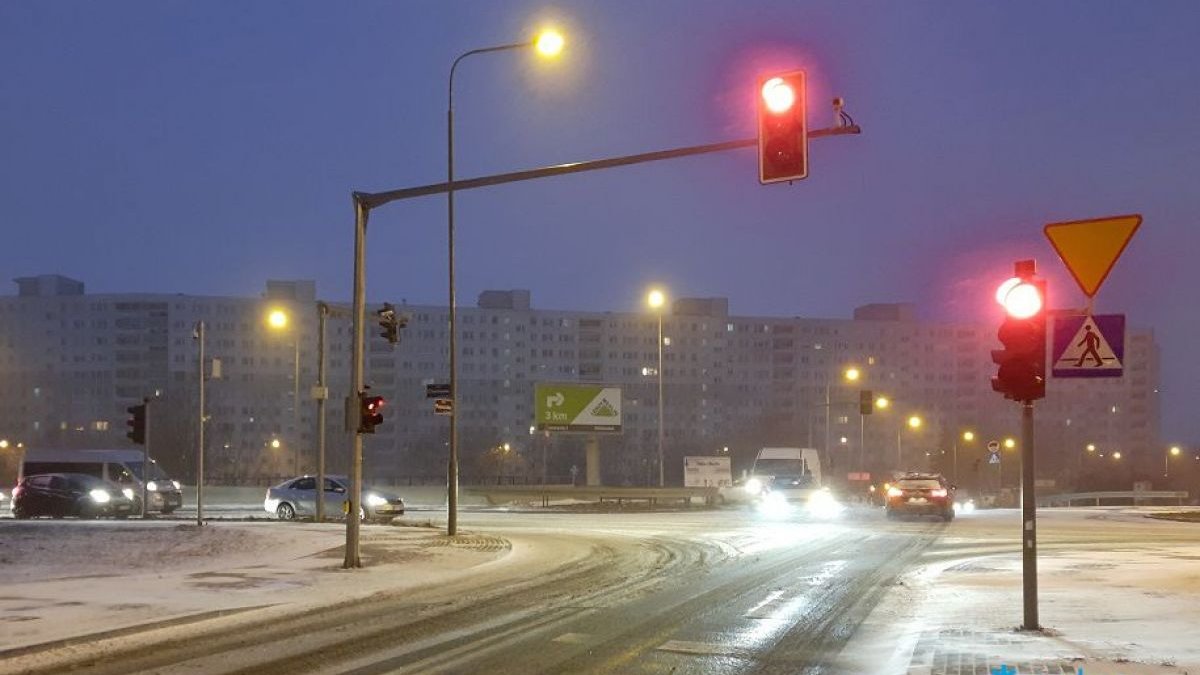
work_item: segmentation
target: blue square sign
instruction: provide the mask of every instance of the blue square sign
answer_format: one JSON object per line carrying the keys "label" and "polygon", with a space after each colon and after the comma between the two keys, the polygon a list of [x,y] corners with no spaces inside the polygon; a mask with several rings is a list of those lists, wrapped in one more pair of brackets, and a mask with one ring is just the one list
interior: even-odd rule
{"label": "blue square sign", "polygon": [[1056,378],[1078,378],[1121,377],[1123,373],[1125,322],[1125,315],[1062,315],[1054,317],[1051,370],[1052,376]]}

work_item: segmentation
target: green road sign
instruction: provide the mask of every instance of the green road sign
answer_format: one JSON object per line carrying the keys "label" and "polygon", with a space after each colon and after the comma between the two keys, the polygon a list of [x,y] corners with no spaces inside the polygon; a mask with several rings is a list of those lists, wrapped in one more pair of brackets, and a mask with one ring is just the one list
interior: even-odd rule
{"label": "green road sign", "polygon": [[535,423],[538,430],[598,433],[618,433],[622,432],[621,411],[621,391],[619,387],[571,383],[536,383],[534,390]]}

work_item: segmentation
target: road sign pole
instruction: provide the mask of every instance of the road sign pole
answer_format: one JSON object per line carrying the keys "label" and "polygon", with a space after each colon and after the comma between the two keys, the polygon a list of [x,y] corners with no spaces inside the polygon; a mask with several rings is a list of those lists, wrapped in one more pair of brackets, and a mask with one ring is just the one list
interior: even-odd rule
{"label": "road sign pole", "polygon": [[355,251],[352,319],[353,323],[352,352],[351,394],[346,400],[347,409],[346,413],[347,429],[351,436],[352,455],[351,462],[351,490],[348,496],[349,507],[346,518],[346,541],[343,568],[357,568],[362,567],[359,544],[359,513],[361,494],[362,439],[351,420],[357,420],[359,410],[351,411],[352,401],[360,400],[363,384],[365,301],[365,240],[369,209],[357,196],[354,201],[356,214],[355,223]]}
{"label": "road sign pole", "polygon": [[1022,560],[1023,573],[1024,630],[1039,630],[1038,613],[1037,584],[1035,476],[1034,453],[1034,421],[1032,401],[1024,401],[1022,407]]}
{"label": "road sign pole", "polygon": [[196,522],[197,526],[203,526],[203,496],[204,474],[205,426],[205,355],[206,325],[204,321],[199,321],[196,327],[196,335],[198,342],[199,357],[198,398],[199,412],[198,429],[196,483],[197,515]]}

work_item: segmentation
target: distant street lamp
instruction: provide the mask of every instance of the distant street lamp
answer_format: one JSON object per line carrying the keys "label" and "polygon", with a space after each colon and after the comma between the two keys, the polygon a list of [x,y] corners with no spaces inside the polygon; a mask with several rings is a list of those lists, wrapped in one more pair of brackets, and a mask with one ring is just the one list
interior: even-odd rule
{"label": "distant street lamp", "polygon": [[652,289],[647,296],[647,303],[657,314],[657,368],[658,390],[657,402],[658,408],[657,450],[658,462],[658,485],[662,488],[665,484],[664,459],[664,396],[663,351],[664,342],[663,333],[663,311],[666,301],[665,293],[659,289]]}
{"label": "distant street lamp", "polygon": [[1113,459],[1118,460],[1120,460],[1123,454],[1119,451],[1115,451],[1112,455]]}
{"label": "distant street lamp", "polygon": [[[956,436],[953,447],[953,480],[956,484],[959,480],[958,471],[958,439]],[[975,437],[974,431],[966,430],[961,435],[961,440],[968,443],[974,441]]]}
{"label": "distant street lamp", "polygon": [[[897,431],[897,470],[903,468],[902,443],[902,437],[903,427]],[[915,431],[921,427],[923,423],[922,418],[917,415],[912,415],[907,419],[906,423],[909,428]]]}
{"label": "distant street lamp", "polygon": [[[565,42],[561,34],[553,30],[545,30],[533,40],[470,50],[461,54],[453,61],[448,79],[447,136],[447,193],[449,325],[449,351],[451,412],[450,417],[450,455],[447,468],[447,535],[454,536],[457,532],[458,470],[458,439],[459,395],[457,371],[456,338],[457,311],[455,278],[454,143],[454,76],[459,63],[469,56],[532,47],[543,57],[554,57],[561,53]],[[357,556],[348,556],[348,566],[358,566]],[[354,491],[361,490],[360,480],[355,480]]]}
{"label": "distant street lamp", "polygon": [[[294,460],[294,474],[299,475],[300,471],[299,403],[299,365],[300,337],[298,327],[294,327],[292,333],[294,347],[293,370],[293,427],[292,440]],[[277,331],[285,330],[291,321],[289,316],[283,309],[272,309],[267,316],[267,322],[270,328]]]}
{"label": "distant street lamp", "polygon": [[1181,453],[1181,448],[1178,446],[1172,446],[1164,457],[1164,477],[1169,477],[1169,461],[1172,456],[1179,456]]}

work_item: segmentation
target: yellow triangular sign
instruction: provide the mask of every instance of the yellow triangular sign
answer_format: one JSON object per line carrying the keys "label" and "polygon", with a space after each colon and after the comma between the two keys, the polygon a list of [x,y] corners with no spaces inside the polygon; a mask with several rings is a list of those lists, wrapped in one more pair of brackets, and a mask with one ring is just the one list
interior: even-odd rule
{"label": "yellow triangular sign", "polygon": [[1123,252],[1142,222],[1141,214],[1133,214],[1097,219],[1047,224],[1044,232],[1083,292],[1089,297],[1094,296]]}

